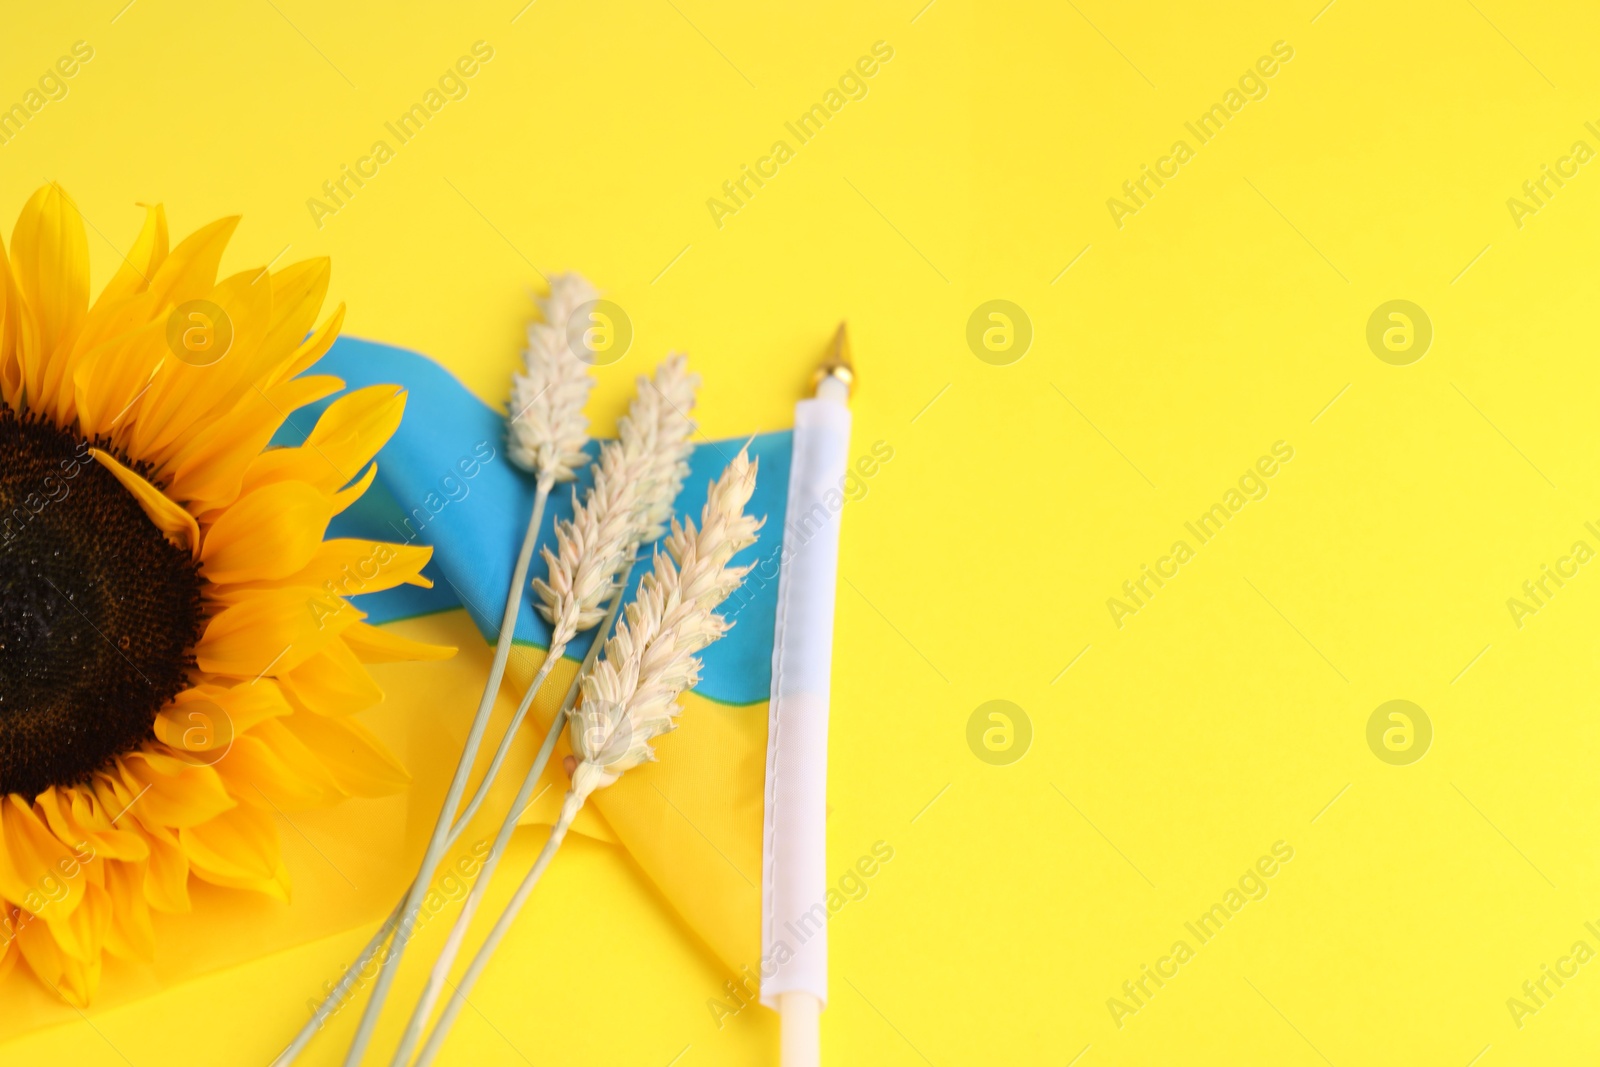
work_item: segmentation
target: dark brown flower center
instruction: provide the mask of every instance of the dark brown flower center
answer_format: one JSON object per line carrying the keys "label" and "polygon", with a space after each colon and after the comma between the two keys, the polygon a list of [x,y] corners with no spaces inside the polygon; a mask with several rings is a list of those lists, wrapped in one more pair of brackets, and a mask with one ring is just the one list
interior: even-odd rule
{"label": "dark brown flower center", "polygon": [[89,452],[90,442],[29,414],[19,417],[0,403],[0,792],[32,796],[50,786],[80,783],[113,756],[131,750],[151,737],[155,713],[186,686],[202,624],[201,575],[190,554],[169,542],[127,490]]}

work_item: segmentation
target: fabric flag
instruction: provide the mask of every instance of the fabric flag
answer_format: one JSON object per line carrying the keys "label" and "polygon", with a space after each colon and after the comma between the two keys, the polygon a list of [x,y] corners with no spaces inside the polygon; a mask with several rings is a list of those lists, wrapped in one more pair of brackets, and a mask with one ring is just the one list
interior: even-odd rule
{"label": "fabric flag", "polygon": [[[340,590],[378,626],[465,608],[484,640],[483,655],[426,664],[406,693],[390,692],[371,720],[413,775],[414,785],[401,794],[300,813],[279,833],[294,872],[291,904],[193,882],[193,912],[155,916],[160,950],[153,965],[109,959],[96,1009],[130,1003],[186,980],[358,927],[376,927],[414,869],[459,753],[460,737],[431,710],[481,686],[486,663],[533,498],[533,480],[506,459],[504,415],[480,401],[444,368],[415,352],[343,336],[310,372],[342,377],[347,391],[390,382],[408,391],[406,415],[378,458],[376,481],[355,506],[334,519],[326,535],[434,545],[429,589],[411,586],[362,595],[360,574],[350,574]],[[763,804],[774,628],[793,434],[786,431],[756,436],[749,445],[761,468],[749,511],[767,520],[757,543],[734,560],[753,568],[722,610],[735,627],[703,652],[702,680],[683,698],[679,729],[654,741],[661,761],[641,767],[593,797],[573,830],[626,848],[687,925],[732,973],[756,981],[761,969]],[[497,827],[593,636],[579,634],[546,684],[498,783],[473,826]],[[473,781],[480,775],[509,712],[544,658],[550,633],[526,588],[509,669]],[[79,1016],[75,1010],[18,968],[1,981],[0,1041]],[[675,511],[697,519],[709,485],[746,441],[699,443]],[[568,750],[563,739],[546,771],[545,789],[521,820],[552,823],[567,782],[560,765]],[[553,528],[591,484],[587,467],[576,483],[553,492],[540,535],[540,545],[554,545]],[[295,411],[272,445],[299,445],[332,399]],[[305,987],[284,993],[305,999],[308,1013],[340,975],[307,975]],[[633,572],[628,597],[647,570],[648,559]],[[464,629],[441,614],[440,631]],[[536,557],[531,574],[545,573]]]}
{"label": "fabric flag", "polygon": [[[736,565],[752,565],[743,585],[720,609],[735,626],[704,652],[700,683],[683,697],[678,729],[655,742],[660,760],[630,773],[592,798],[606,826],[581,823],[575,829],[617,840],[730,971],[755,976],[761,971],[763,810],[774,631],[793,435],[787,431],[757,435],[748,446],[761,465],[749,512],[767,519],[757,543],[733,559]],[[348,389],[393,382],[409,390],[407,411],[398,431],[378,456],[377,482],[355,507],[336,519],[328,535],[433,545],[432,589],[405,586],[351,599],[375,624],[464,606],[492,645],[534,491],[533,479],[505,458],[505,414],[484,404],[443,367],[418,354],[372,342],[342,337],[313,370],[345,379]],[[741,440],[697,444],[674,513],[698,519],[708,487],[745,442]],[[514,694],[524,690],[549,643],[550,630],[526,588],[514,640],[537,654],[512,657],[506,689]],[[541,736],[594,635],[592,630],[573,641],[533,710]],[[553,523],[568,517],[591,481],[587,466],[573,486],[558,486],[545,516],[539,544],[554,546]],[[546,773],[552,786],[523,822],[551,822],[567,782],[559,767],[568,750],[563,739]],[[294,424],[309,428],[330,400],[294,415]],[[631,574],[628,600],[648,568],[646,559]],[[437,758],[453,765],[458,752],[439,752]],[[531,573],[543,574],[544,563],[536,557]]]}

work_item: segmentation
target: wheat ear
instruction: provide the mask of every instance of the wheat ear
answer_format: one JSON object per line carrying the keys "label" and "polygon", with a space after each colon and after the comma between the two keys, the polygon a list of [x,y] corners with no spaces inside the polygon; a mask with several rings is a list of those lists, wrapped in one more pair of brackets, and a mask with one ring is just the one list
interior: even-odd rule
{"label": "wheat ear", "polygon": [[582,409],[594,384],[589,365],[569,344],[570,319],[579,307],[597,297],[596,289],[580,276],[571,273],[552,276],[550,294],[539,301],[544,321],[528,325],[524,372],[513,374],[507,455],[515,465],[558,482],[573,480],[577,468],[586,463],[587,421]]}
{"label": "wheat ear", "polygon": [[534,504],[514,568],[489,674],[460,758],[417,873],[399,911],[394,943],[384,961],[344,1062],[348,1067],[360,1065],[374,1032],[434,871],[448,846],[450,832],[505,671],[533,551],[550,492],[556,482],[573,478],[576,465],[586,461],[587,422],[582,409],[593,383],[588,365],[565,345],[571,313],[594,296],[593,286],[574,273],[552,278],[550,295],[540,303],[546,320],[530,328],[524,373],[514,376],[508,424],[508,453],[514,462],[537,475]]}
{"label": "wheat ear", "polygon": [[657,551],[652,574],[648,574],[596,667],[583,681],[582,702],[571,722],[572,749],[579,762],[572,783],[580,804],[591,791],[611,784],[625,771],[655,757],[649,740],[672,729],[679,708],[675,697],[698,681],[699,660],[694,654],[721,636],[731,625],[713,610],[737,588],[748,568],[728,566],[732,556],[755,541],[761,522],[743,513],[752,493],[758,466],[742,451],[710,491],[698,532],[692,522],[674,523],[663,552]]}
{"label": "wheat ear", "polygon": [[575,633],[593,626],[602,616],[601,604],[611,595],[615,576],[634,547],[660,536],[686,472],[693,423],[687,414],[694,406],[698,377],[687,373],[684,356],[671,356],[658,367],[652,379],[638,378],[636,395],[618,428],[618,439],[603,446],[591,491],[572,519],[556,524],[557,551],[542,549],[548,568],[549,580],[535,580],[532,586],[543,603],[538,610],[553,625],[552,645],[565,645]]}
{"label": "wheat ear", "polygon": [[[556,524],[557,550],[542,549],[549,573],[548,581],[535,580],[533,586],[542,603],[538,609],[553,626],[549,650],[508,727],[506,740],[516,732],[533,698],[575,634],[607,620],[575,678],[574,687],[555,718],[416,1003],[393,1062],[405,1065],[420,1038],[483,894],[561,732],[579,680],[585,676],[607,634],[640,544],[660,536],[662,515],[669,517],[686,473],[698,376],[688,373],[685,358],[675,354],[660,364],[651,380],[640,377],[628,412],[619,422],[617,441],[603,444],[593,483],[582,506],[575,507],[573,518]],[[500,768],[493,763],[484,781],[489,781]],[[600,608],[607,598],[612,602],[609,614]]]}
{"label": "wheat ear", "polygon": [[432,1063],[467,996],[565,837],[579,810],[593,791],[615,782],[625,771],[655,757],[649,741],[673,728],[680,694],[697,681],[700,664],[696,654],[732,626],[714,610],[739,585],[749,567],[730,567],[732,556],[755,541],[762,522],[743,513],[754,489],[758,466],[742,449],[710,490],[698,531],[692,522],[673,523],[663,551],[658,550],[636,598],[606,646],[602,660],[582,680],[583,703],[571,719],[571,745],[579,763],[547,843],[465,972],[416,1062],[419,1067]]}

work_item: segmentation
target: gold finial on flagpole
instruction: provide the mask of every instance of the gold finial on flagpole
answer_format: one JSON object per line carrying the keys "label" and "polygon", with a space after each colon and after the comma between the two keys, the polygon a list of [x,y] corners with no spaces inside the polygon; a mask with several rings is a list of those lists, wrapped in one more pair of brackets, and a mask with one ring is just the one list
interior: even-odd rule
{"label": "gold finial on flagpole", "polygon": [[841,320],[827,355],[814,373],[813,380],[814,395],[821,395],[828,379],[837,380],[844,388],[846,401],[853,393],[855,382],[855,369],[851,356],[846,323]]}

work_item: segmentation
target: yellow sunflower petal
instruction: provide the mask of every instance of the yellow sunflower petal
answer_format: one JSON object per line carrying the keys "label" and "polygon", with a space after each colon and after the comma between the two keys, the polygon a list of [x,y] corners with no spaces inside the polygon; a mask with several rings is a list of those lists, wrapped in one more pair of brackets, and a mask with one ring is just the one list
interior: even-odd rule
{"label": "yellow sunflower petal", "polygon": [[116,760],[124,783],[136,796],[129,809],[143,827],[154,825],[181,829],[198,825],[227,811],[235,805],[213,768],[191,762],[149,748],[129,752]]}
{"label": "yellow sunflower petal", "polygon": [[53,833],[79,856],[99,856],[103,858],[130,861],[141,861],[148,858],[149,848],[144,836],[125,827],[120,829],[113,823],[91,791],[75,786],[52,786],[36,798],[36,803]]}
{"label": "yellow sunflower petal", "polygon": [[281,861],[276,825],[272,814],[247,805],[239,805],[223,815],[196,826],[179,830],[179,839],[190,860],[192,872],[203,880],[226,887],[255,890],[285,902],[290,898],[287,873]]}
{"label": "yellow sunflower petal", "polygon": [[21,955],[16,943],[16,929],[19,914],[16,909],[0,908],[0,982],[4,981],[14,967]]}
{"label": "yellow sunflower petal", "polygon": [[327,352],[341,331],[346,309],[341,302],[313,335],[304,340],[291,356],[270,379],[271,384],[275,384],[294,377],[308,369]]}
{"label": "yellow sunflower petal", "polygon": [[321,542],[306,567],[271,583],[262,582],[235,584],[210,590],[210,597],[221,603],[236,603],[258,590],[278,586],[294,586],[324,591],[329,598],[353,596],[387,590],[403,584],[432,588],[433,582],[420,574],[432,554],[432,547],[425,545],[405,545],[356,539],[331,539]]}
{"label": "yellow sunflower petal", "polygon": [[19,795],[11,794],[0,800],[0,894],[10,903],[34,912],[41,911],[47,900],[54,916],[68,916],[84,898],[84,879],[64,877],[80,866],[78,859],[69,848],[54,835],[44,820]]}
{"label": "yellow sunflower petal", "polygon": [[305,568],[283,579],[284,583],[322,587],[332,583],[332,591],[342,596],[353,596],[386,590],[405,584],[432,589],[433,582],[420,574],[432,556],[433,546],[377,542],[355,539],[331,539],[323,542]]}
{"label": "yellow sunflower petal", "polygon": [[28,388],[29,368],[41,366],[39,328],[35,318],[27,306],[14,272],[7,262],[6,317],[0,339],[9,355],[0,369],[0,382],[5,385],[7,402],[14,409],[21,411]]}
{"label": "yellow sunflower petal", "polygon": [[105,942],[106,950],[119,958],[138,961],[150,961],[155,954],[155,938],[149,905],[144,890],[148,862],[127,863],[113,862],[106,865],[106,889],[111,901],[112,921],[107,931]]}
{"label": "yellow sunflower petal", "polygon": [[303,482],[291,481],[270,484],[247,494],[226,509],[207,531],[200,555],[207,581],[220,584],[277,579],[303,568],[315,553],[333,513],[331,503],[321,491]]}
{"label": "yellow sunflower petal", "polygon": [[216,764],[230,791],[240,802],[267,809],[298,810],[330,802],[340,796],[338,786],[314,753],[278,720],[260,724],[257,729],[239,737],[225,759]]}
{"label": "yellow sunflower petal", "polygon": [[[144,297],[159,322],[159,338],[165,347],[167,310],[195,299],[212,299],[221,256],[239,221],[239,217],[229,217],[208,224],[186,238],[163,259],[150,278]],[[142,411],[127,430],[134,442],[133,452],[151,461],[161,459],[149,447],[155,438],[174,429],[163,416],[164,411],[146,414]],[[215,412],[192,409],[184,413],[181,429],[191,426],[197,418],[212,416]],[[168,353],[155,369],[177,364],[188,370],[205,369],[189,367]],[[155,380],[147,379],[136,388],[156,390]],[[185,377],[181,370],[168,370],[168,377]],[[143,399],[148,402],[152,397],[147,393]]]}
{"label": "yellow sunflower petal", "polygon": [[195,653],[202,671],[251,679],[269,673],[275,678],[295,667],[364,616],[354,608],[333,609],[313,590],[287,588],[264,591],[247,601],[227,607],[210,620]]}
{"label": "yellow sunflower petal", "polygon": [[114,761],[95,772],[90,781],[84,788],[92,791],[101,808],[109,813],[110,819],[114,826],[130,808],[135,795],[122,780]]}
{"label": "yellow sunflower petal", "polygon": [[401,636],[391,631],[359,621],[345,631],[341,638],[364,663],[380,663],[442,660],[454,656],[459,649],[452,646],[438,646],[415,641]]}
{"label": "yellow sunflower petal", "polygon": [[332,492],[349,483],[373,458],[399,426],[406,400],[406,391],[395,385],[376,385],[353,391],[337,399],[325,410],[303,446],[271,450],[254,459],[244,480],[248,489],[280,480],[300,479]]}
{"label": "yellow sunflower petal", "polygon": [[387,796],[399,791],[409,783],[411,777],[372,732],[353,718],[331,718],[309,714],[297,714],[280,721],[316,755],[346,794],[361,797]]}
{"label": "yellow sunflower petal", "polygon": [[198,523],[189,513],[168,498],[136,472],[126,467],[113,457],[95,447],[89,452],[102,466],[106,467],[134,497],[151,521],[177,546],[198,553],[200,538]]}
{"label": "yellow sunflower petal", "polygon": [[109,812],[114,823],[120,823],[124,815],[139,826],[150,850],[150,856],[145,870],[144,893],[148,904],[156,910],[169,913],[187,912],[191,908],[188,892],[188,863],[178,843],[176,832],[155,822],[141,823],[135,815],[130,815],[139,796],[129,788],[115,761],[109,768],[96,772],[89,785],[103,809]]}
{"label": "yellow sunflower petal", "polygon": [[378,468],[377,463],[372,463],[358,480],[347,488],[335,494],[333,500],[333,507],[335,514],[339,514],[355,504],[365,493],[375,479]]}
{"label": "yellow sunflower petal", "polygon": [[291,714],[293,709],[287,703],[277,683],[269,678],[230,687],[203,684],[181,693],[156,716],[152,731],[158,740],[182,753],[210,752],[228,746],[234,739],[270,719]]}
{"label": "yellow sunflower petal", "polygon": [[345,383],[336,377],[321,375],[296,378],[260,391],[251,390],[228,417],[212,424],[189,441],[175,457],[170,493],[173,499],[187,502],[197,515],[230,504],[238,497],[246,469],[292,412],[343,389]]}
{"label": "yellow sunflower petal", "polygon": [[363,664],[342,640],[336,639],[279,679],[286,692],[299,705],[317,714],[335,716],[350,714],[374,706],[383,700],[383,691],[372,679]]}
{"label": "yellow sunflower petal", "polygon": [[65,358],[86,318],[88,307],[89,273],[88,248],[83,222],[77,206],[54,182],[37,190],[22,211],[12,236],[11,259],[17,282],[38,327],[38,347],[30,355],[24,373],[30,404],[53,405],[59,383],[67,369]]}
{"label": "yellow sunflower petal", "polygon": [[163,204],[144,205],[146,216],[138,236],[112,279],[101,292],[90,312],[91,319],[95,319],[118,303],[147,290],[154,275],[169,253],[169,234]]}
{"label": "yellow sunflower petal", "polygon": [[271,275],[272,321],[261,345],[264,364],[275,374],[295,352],[315,325],[317,315],[326,296],[332,266],[328,258],[320,257],[288,265]]}
{"label": "yellow sunflower petal", "polygon": [[150,281],[148,289],[159,306],[180,304],[188,300],[208,296],[214,286],[222,255],[240,220],[238,215],[217,220],[201,228],[181,241],[159,265]]}
{"label": "yellow sunflower petal", "polygon": [[180,914],[190,911],[192,906],[188,891],[189,863],[176,832],[165,828],[154,830],[148,829],[151,853],[145,873],[144,896],[151,909],[170,914]]}
{"label": "yellow sunflower petal", "polygon": [[103,887],[105,861],[92,860],[80,869],[73,879],[83,883],[84,895],[81,905],[68,914],[58,910],[53,901],[38,915],[49,927],[52,936],[64,954],[76,961],[87,964],[98,963],[103,949],[105,936],[111,921],[110,900]]}
{"label": "yellow sunflower petal", "polygon": [[127,336],[154,325],[164,337],[165,323],[154,297],[147,293],[149,282],[168,253],[168,234],[164,212],[160,205],[146,206],[146,217],[140,233],[111,282],[104,288],[90,310],[76,344],[76,354],[70,374],[63,374],[58,400],[64,411],[74,411],[90,437],[100,430],[89,428],[101,411],[86,419],[79,406],[86,390],[101,379],[110,379],[95,390],[100,396],[113,395],[116,411],[124,410],[132,396],[124,387],[131,379],[139,379],[134,388],[142,388],[156,364],[141,358],[134,367],[105,350],[125,350]]}
{"label": "yellow sunflower petal", "polygon": [[58,943],[49,923],[35,919],[20,922],[16,942],[23,958],[35,975],[65,1000],[79,1008],[87,1007],[98,988],[101,972],[101,962],[84,963],[67,954]]}
{"label": "yellow sunflower petal", "polygon": [[231,326],[231,341],[225,353],[213,362],[197,364],[176,356],[163,362],[139,408],[133,435],[134,453],[159,465],[172,458],[187,435],[225,415],[270,369],[262,366],[261,341],[267,331],[271,314],[271,290],[269,284],[256,284],[260,271],[246,271],[219,282],[206,298],[220,310],[222,316]]}
{"label": "yellow sunflower petal", "polygon": [[[22,384],[23,372],[18,343],[20,320],[25,310],[20,293],[16,288],[4,242],[0,239],[0,399],[14,408],[20,405],[23,391]],[[4,958],[0,951],[0,959]]]}
{"label": "yellow sunflower petal", "polygon": [[161,322],[149,322],[128,332],[109,338],[85,354],[76,365],[73,377],[73,405],[83,432],[91,438],[111,433],[119,442],[125,438],[128,425],[156,369],[168,354],[165,329]]}

